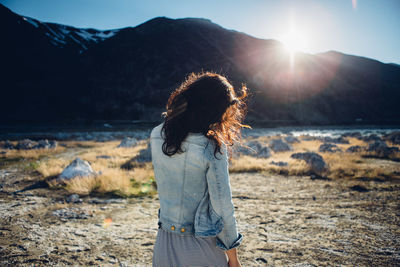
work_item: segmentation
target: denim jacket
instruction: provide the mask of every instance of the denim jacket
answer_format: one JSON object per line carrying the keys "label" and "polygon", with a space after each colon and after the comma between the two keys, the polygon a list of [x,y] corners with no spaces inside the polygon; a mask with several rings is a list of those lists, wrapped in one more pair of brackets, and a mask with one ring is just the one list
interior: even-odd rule
{"label": "denim jacket", "polygon": [[160,201],[160,208],[158,212],[159,222],[159,227],[167,231],[183,235],[193,235],[197,237],[217,236],[217,247],[228,250],[239,246],[242,241],[242,235],[238,233],[231,194],[229,178],[227,149],[224,144],[221,148],[222,154],[216,152],[217,160],[214,156],[214,142],[200,133],[190,133],[182,143],[183,153],[177,153],[170,157],[162,153],[162,145],[164,141],[161,134],[162,123],[154,128],[151,132],[150,141],[153,167]]}

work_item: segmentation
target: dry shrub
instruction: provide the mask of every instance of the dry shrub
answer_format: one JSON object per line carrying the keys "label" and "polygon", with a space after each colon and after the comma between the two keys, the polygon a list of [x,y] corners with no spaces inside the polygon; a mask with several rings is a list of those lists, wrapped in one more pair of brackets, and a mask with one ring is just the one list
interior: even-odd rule
{"label": "dry shrub", "polygon": [[89,194],[93,192],[97,187],[98,183],[97,177],[76,177],[76,178],[65,181],[66,189],[67,191],[71,193],[84,194]]}
{"label": "dry shrub", "polygon": [[266,170],[268,163],[269,159],[261,159],[248,156],[243,156],[241,157],[232,159],[229,167],[229,171],[233,173],[234,172],[240,173],[241,172],[258,172]]}
{"label": "dry shrub", "polygon": [[67,159],[61,158],[51,158],[51,159],[39,161],[38,166],[36,169],[39,173],[45,177],[49,177],[59,175],[66,166],[70,163]]}

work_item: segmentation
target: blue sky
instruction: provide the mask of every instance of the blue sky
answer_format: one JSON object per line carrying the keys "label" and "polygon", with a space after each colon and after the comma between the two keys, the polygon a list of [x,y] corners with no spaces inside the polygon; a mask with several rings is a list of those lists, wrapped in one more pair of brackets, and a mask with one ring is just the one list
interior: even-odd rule
{"label": "blue sky", "polygon": [[385,62],[392,62],[400,64],[400,0],[260,0],[168,0],[164,1],[148,0],[137,1],[133,0],[0,0],[2,4],[19,14],[32,17],[42,21],[59,23],[79,27],[103,29],[111,29],[137,25],[157,16],[164,16],[172,18],[197,17],[207,18],[226,28],[243,32],[259,38],[284,40],[288,32],[295,32],[296,36],[302,40],[302,51],[310,53],[324,52],[330,50],[336,50],[341,52],[373,58]]}

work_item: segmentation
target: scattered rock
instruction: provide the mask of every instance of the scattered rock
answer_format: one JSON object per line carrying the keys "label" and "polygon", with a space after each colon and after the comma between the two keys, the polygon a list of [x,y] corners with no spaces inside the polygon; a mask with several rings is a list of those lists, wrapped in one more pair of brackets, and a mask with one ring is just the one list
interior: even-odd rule
{"label": "scattered rock", "polygon": [[323,143],[325,144],[320,145],[319,150],[319,152],[329,152],[333,153],[336,152],[340,152],[342,151],[337,145],[328,143]]}
{"label": "scattered rock", "polygon": [[287,136],[283,139],[288,143],[292,144],[294,143],[298,143],[300,142],[299,139],[295,138],[297,137],[291,136]]}
{"label": "scattered rock", "polygon": [[113,136],[107,135],[104,135],[96,137],[96,139],[95,140],[99,142],[107,142],[113,140]]}
{"label": "scattered rock", "polygon": [[361,137],[360,140],[362,140],[366,142],[371,142],[375,141],[375,142],[379,141],[383,141],[381,140],[383,139],[375,134],[369,134],[371,135]]}
{"label": "scattered rock", "polygon": [[106,159],[110,159],[111,157],[112,156],[104,155],[98,155],[100,156],[96,156],[96,158]]}
{"label": "scattered rock", "polygon": [[331,179],[331,178],[324,176],[323,176],[316,174],[311,174],[310,177],[311,180],[321,180],[330,181]]}
{"label": "scattered rock", "polygon": [[319,138],[315,136],[311,136],[307,134],[307,135],[302,136],[301,139],[305,141],[310,141],[319,140]]}
{"label": "scattered rock", "polygon": [[23,150],[27,150],[34,149],[38,144],[38,143],[29,139],[24,139],[17,142],[16,149]]}
{"label": "scattered rock", "polygon": [[269,158],[271,155],[269,147],[257,141],[249,141],[242,146],[238,148],[237,152],[244,155],[247,155],[259,158]]}
{"label": "scattered rock", "polygon": [[278,161],[280,162],[271,161],[270,164],[275,165],[281,167],[288,166],[288,163],[286,162]]}
{"label": "scattered rock", "polygon": [[362,135],[360,132],[348,132],[343,134],[340,136],[345,137],[351,137],[359,139],[363,136]]}
{"label": "scattered rock", "polygon": [[306,152],[304,153],[296,153],[291,155],[291,158],[303,160],[311,167],[312,171],[317,172],[317,173],[320,172],[324,171],[328,169],[328,167],[324,160],[323,159],[319,154],[312,152]]}
{"label": "scattered rock", "polygon": [[140,150],[138,155],[132,159],[138,162],[144,163],[145,162],[150,162],[152,161],[151,154],[151,149],[150,142],[147,147],[144,149]]}
{"label": "scattered rock", "polygon": [[67,203],[82,203],[82,198],[81,200],[78,194],[73,194],[69,196],[68,196],[66,200]]}
{"label": "scattered rock", "polygon": [[53,215],[58,217],[62,219],[62,220],[81,219],[88,219],[91,215],[87,212],[86,211],[79,208],[62,208],[64,209],[59,209],[52,212]]}
{"label": "scattered rock", "polygon": [[363,192],[368,192],[369,190],[363,186],[361,185],[355,185],[349,188],[350,189],[354,191]]}
{"label": "scattered rock", "polygon": [[117,198],[103,199],[97,198],[93,198],[89,200],[88,199],[88,203],[93,204],[118,204],[126,202],[122,199]]}
{"label": "scattered rock", "polygon": [[381,183],[385,182],[385,180],[378,177],[372,177],[374,178],[368,177],[358,177],[355,179],[362,181],[368,182],[372,181],[376,182]]}
{"label": "scattered rock", "polygon": [[119,147],[128,148],[133,147],[137,145],[138,141],[137,139],[132,137],[133,138],[129,137],[125,137],[117,147]]}
{"label": "scattered rock", "polygon": [[386,140],[394,144],[399,145],[400,145],[400,131],[395,131],[397,132],[393,132],[384,136],[385,140]]}
{"label": "scattered rock", "polygon": [[28,150],[35,149],[49,149],[56,148],[57,146],[57,142],[53,140],[49,141],[47,139],[41,140],[38,141],[38,142],[30,140],[31,139],[25,139],[18,141],[17,145],[13,147],[12,143],[8,140],[7,139],[3,145],[3,148],[10,149]]}
{"label": "scattered rock", "polygon": [[95,172],[91,167],[90,163],[81,159],[78,157],[66,167],[61,174],[60,173],[59,179],[64,180],[69,180],[76,177],[81,177],[97,175],[98,173]]}
{"label": "scattered rock", "polygon": [[269,262],[265,259],[261,257],[257,257],[259,258],[255,258],[257,259],[255,260],[263,263],[267,263]]}
{"label": "scattered rock", "polygon": [[2,148],[7,149],[15,149],[12,143],[8,140],[4,141],[4,143],[2,144]]}
{"label": "scattered rock", "polygon": [[325,137],[321,138],[321,141],[325,143],[343,144],[349,144],[349,141],[345,138],[342,136],[335,138],[329,137]]}
{"label": "scattered rock", "polygon": [[393,154],[394,153],[399,152],[399,148],[397,147],[388,147],[386,143],[386,142],[379,140],[381,141],[375,141],[374,143],[370,144],[367,150],[367,151],[376,153],[381,157],[386,158]]}
{"label": "scattered rock", "polygon": [[275,152],[279,152],[290,151],[292,150],[291,146],[280,139],[273,139],[275,140],[271,140],[269,144],[270,148]]}
{"label": "scattered rock", "polygon": [[345,150],[347,151],[345,152],[352,153],[361,152],[363,149],[361,146],[355,145],[357,146],[351,146]]}

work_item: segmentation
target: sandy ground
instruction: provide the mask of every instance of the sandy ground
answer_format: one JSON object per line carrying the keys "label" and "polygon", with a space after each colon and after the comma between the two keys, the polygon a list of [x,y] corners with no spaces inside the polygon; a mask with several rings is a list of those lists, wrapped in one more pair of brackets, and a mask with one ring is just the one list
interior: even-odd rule
{"label": "sandy ground", "polygon": [[[308,177],[273,176],[262,173],[231,173],[231,181],[239,231],[244,235],[244,241],[238,250],[243,266],[400,266],[400,184],[395,181],[380,182],[368,181],[332,180],[334,181],[312,180]],[[11,193],[35,183],[36,178],[22,173],[17,169],[1,169],[0,212],[0,266],[62,266],[66,265],[85,266],[91,265],[104,266],[151,266],[152,251],[157,231],[157,210],[159,206],[157,197],[147,197],[131,199],[99,199],[86,196],[81,204],[69,204],[64,202],[68,195],[65,191],[40,188],[15,194]],[[356,184],[364,186],[369,192],[360,192],[349,189]]]}

